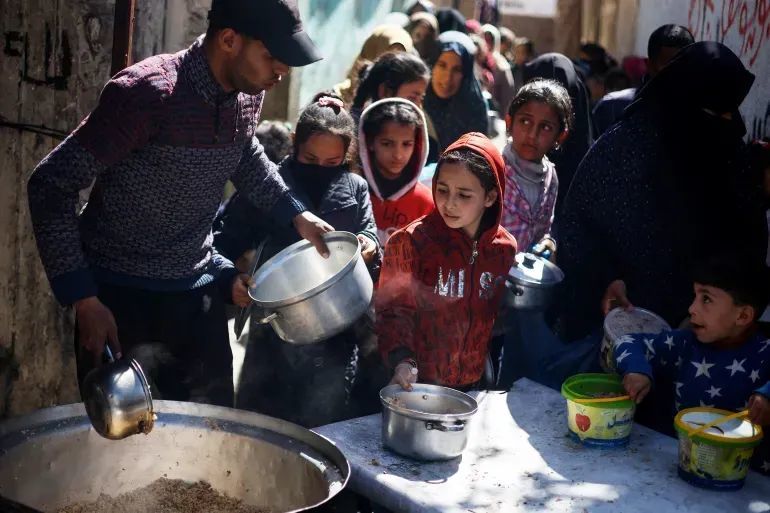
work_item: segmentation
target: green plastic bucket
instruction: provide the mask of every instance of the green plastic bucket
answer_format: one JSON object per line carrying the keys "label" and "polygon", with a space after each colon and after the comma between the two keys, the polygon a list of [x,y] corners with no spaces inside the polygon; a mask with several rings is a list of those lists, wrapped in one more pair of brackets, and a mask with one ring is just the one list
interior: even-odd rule
{"label": "green plastic bucket", "polygon": [[743,486],[754,449],[761,441],[763,434],[761,427],[754,425],[747,420],[738,418],[729,420],[691,437],[690,433],[709,422],[735,412],[706,407],[696,407],[682,410],[676,415],[674,424],[679,440],[679,462],[678,473],[681,478],[689,483],[699,487],[715,490],[737,490]]}
{"label": "green plastic bucket", "polygon": [[[606,401],[606,397],[626,395],[620,377],[613,374],[588,373],[571,376],[562,384],[561,392],[567,401],[567,409],[568,425],[571,437],[585,446],[609,448],[626,446],[629,441],[633,423],[635,404],[631,399],[612,401]],[[604,401],[590,402],[593,398],[604,399]],[[575,402],[575,399],[590,400],[586,402]]]}

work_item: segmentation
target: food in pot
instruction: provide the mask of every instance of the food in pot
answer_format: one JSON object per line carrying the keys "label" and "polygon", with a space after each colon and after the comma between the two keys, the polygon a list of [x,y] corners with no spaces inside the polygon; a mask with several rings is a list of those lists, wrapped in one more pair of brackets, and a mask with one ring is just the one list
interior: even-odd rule
{"label": "food in pot", "polygon": [[144,487],[113,497],[101,494],[95,502],[73,504],[59,510],[58,513],[212,513],[270,513],[269,510],[246,505],[240,500],[229,497],[214,490],[209,483],[202,481],[192,483],[176,479],[161,478]]}

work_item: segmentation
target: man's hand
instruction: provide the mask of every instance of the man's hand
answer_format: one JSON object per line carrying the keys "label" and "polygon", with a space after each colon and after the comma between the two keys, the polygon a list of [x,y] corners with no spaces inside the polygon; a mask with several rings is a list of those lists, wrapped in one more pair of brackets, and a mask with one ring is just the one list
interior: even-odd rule
{"label": "man's hand", "polygon": [[374,258],[376,254],[377,247],[375,243],[368,237],[358,233],[357,238],[361,245],[361,255],[363,259],[366,264],[370,264]]}
{"label": "man's hand", "polygon": [[627,393],[637,404],[641,402],[651,389],[651,381],[648,376],[640,373],[627,373],[623,378],[623,385]]}
{"label": "man's hand", "polygon": [[105,342],[109,343],[110,347],[115,358],[118,359],[122,357],[121,347],[118,338],[116,322],[112,313],[97,297],[91,296],[78,301],[74,304],[79,335],[79,342],[82,347],[93,354],[97,366],[101,361]]}
{"label": "man's hand", "polygon": [[753,423],[762,426],[770,426],[770,400],[762,394],[753,394],[750,398],[748,403],[749,415],[749,420]]}
{"label": "man's hand", "polygon": [[248,293],[248,290],[252,283],[252,278],[247,274],[239,274],[233,279],[232,288],[232,302],[239,307],[244,308],[250,304],[251,299]]}
{"label": "man's hand", "polygon": [[403,362],[398,364],[395,368],[393,376],[389,384],[399,384],[404,389],[408,391],[412,391],[412,384],[417,382],[418,374],[418,370],[411,363]]}
{"label": "man's hand", "polygon": [[306,211],[294,217],[293,223],[297,231],[301,237],[309,241],[324,258],[329,257],[329,251],[322,234],[334,231],[334,228],[320,218],[309,212]]}
{"label": "man's hand", "polygon": [[629,310],[634,308],[627,296],[626,283],[621,280],[614,280],[608,287],[602,299],[601,305],[602,311],[605,316],[613,309],[619,307]]}

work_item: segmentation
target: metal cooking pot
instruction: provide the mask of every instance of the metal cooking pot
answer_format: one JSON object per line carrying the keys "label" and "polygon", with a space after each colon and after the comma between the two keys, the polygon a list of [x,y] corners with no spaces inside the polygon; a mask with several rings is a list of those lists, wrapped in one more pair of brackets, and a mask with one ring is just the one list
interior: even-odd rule
{"label": "metal cooking pot", "polygon": [[402,455],[425,461],[448,460],[461,455],[467,444],[470,422],[477,409],[477,402],[467,394],[446,387],[424,384],[414,384],[412,391],[406,391],[398,384],[387,386],[380,391],[380,398],[383,406],[382,437],[384,446]]}
{"label": "metal cooking pot", "polygon": [[193,482],[203,479],[219,492],[243,501],[247,505],[275,513],[304,511],[321,506],[344,489],[350,474],[350,467],[344,455],[327,439],[304,428],[282,420],[235,409],[200,404],[160,400],[155,402],[158,418],[152,432],[145,437],[130,437],[117,442],[106,440],[93,431],[82,404],[77,404],[44,409],[29,415],[0,422],[0,495],[46,512],[53,512],[73,503],[96,501],[100,493],[115,496],[143,487],[162,477]]}
{"label": "metal cooking pot", "polygon": [[82,398],[89,418],[95,430],[104,437],[113,440],[119,440],[138,433],[148,433],[152,430],[154,422],[153,404],[149,385],[140,365],[136,360],[121,359],[116,361],[113,357],[109,347],[105,343],[105,354],[110,362],[90,371],[85,377],[82,387]]}
{"label": "metal cooking pot", "polygon": [[563,272],[554,264],[542,257],[529,253],[518,253],[515,258],[518,265],[511,268],[506,285],[509,290],[506,301],[509,307],[522,310],[545,310],[553,301],[556,287],[564,278]]}
{"label": "metal cooking pot", "polygon": [[302,240],[284,249],[260,267],[253,276],[253,284],[248,291],[255,304],[266,313],[259,323],[270,323],[278,336],[284,341],[295,344],[306,344],[324,340],[345,330],[367,311],[372,299],[373,283],[362,257],[359,241],[354,234],[346,232],[331,232],[323,235],[331,255],[324,259],[308,241]]}

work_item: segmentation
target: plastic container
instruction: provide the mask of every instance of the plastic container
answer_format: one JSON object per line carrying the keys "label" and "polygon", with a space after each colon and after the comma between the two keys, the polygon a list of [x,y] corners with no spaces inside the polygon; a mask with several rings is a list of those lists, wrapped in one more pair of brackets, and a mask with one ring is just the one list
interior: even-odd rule
{"label": "plastic container", "polygon": [[[629,399],[606,402],[608,397],[626,395],[619,375],[588,373],[571,376],[562,384],[561,393],[567,400],[567,412],[570,435],[573,439],[586,446],[607,448],[622,447],[628,444],[633,424],[635,403]],[[592,398],[603,399],[603,402],[589,402]],[[575,399],[588,401],[576,403]]]}
{"label": "plastic container", "polygon": [[705,407],[698,407],[681,410],[675,417],[674,424],[679,440],[679,459],[678,474],[684,481],[699,487],[714,490],[737,490],[743,487],[754,449],[761,441],[763,434],[761,427],[754,425],[746,419],[732,419],[708,429],[702,433],[697,434],[691,438],[690,433],[707,423],[721,416],[729,415],[735,412]]}
{"label": "plastic container", "polygon": [[600,365],[605,372],[616,372],[614,347],[623,336],[642,333],[656,335],[663,331],[671,329],[667,322],[651,311],[636,307],[630,311],[620,308],[612,309],[605,318],[604,325],[604,336],[601,344],[600,357]]}

